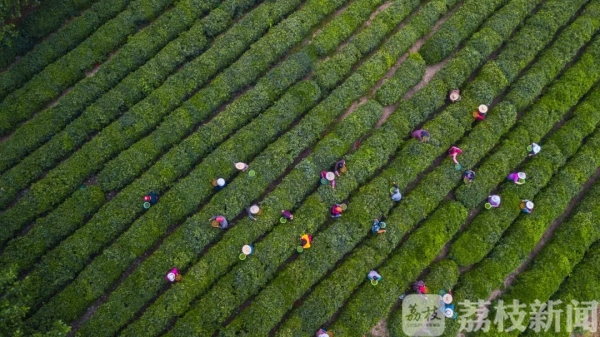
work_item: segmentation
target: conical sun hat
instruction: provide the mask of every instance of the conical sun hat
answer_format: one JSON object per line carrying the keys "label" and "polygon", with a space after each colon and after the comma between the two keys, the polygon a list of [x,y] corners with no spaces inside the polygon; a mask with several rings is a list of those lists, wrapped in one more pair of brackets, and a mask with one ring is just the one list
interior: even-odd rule
{"label": "conical sun hat", "polygon": [[217,178],[217,185],[221,187],[225,185],[225,180],[223,178],[219,178],[218,180]]}
{"label": "conical sun hat", "polygon": [[326,179],[330,181],[333,181],[335,178],[335,174],[332,172],[327,172],[326,175]]}
{"label": "conical sun hat", "polygon": [[253,214],[257,214],[259,211],[260,210],[258,206],[254,205],[250,207],[250,212]]}
{"label": "conical sun hat", "polygon": [[521,179],[526,179],[526,173],[522,172],[518,172],[518,178]]}
{"label": "conical sun hat", "polygon": [[533,151],[536,153],[540,151],[541,149],[541,148],[538,144],[534,143],[533,142],[532,147]]}
{"label": "conical sun hat", "polygon": [[447,293],[442,297],[443,302],[447,304],[451,304],[453,300],[453,298],[451,294]]}
{"label": "conical sun hat", "polygon": [[534,203],[530,201],[527,201],[526,204],[527,209],[533,209],[534,207]]}
{"label": "conical sun hat", "polygon": [[450,308],[446,308],[444,312],[444,315],[448,318],[449,318],[453,317],[454,313],[454,311]]}
{"label": "conical sun hat", "polygon": [[167,277],[169,281],[174,282],[176,277],[177,276],[173,273],[171,272],[167,274]]}
{"label": "conical sun hat", "polygon": [[499,203],[501,200],[499,196],[498,195],[495,195],[491,196],[491,201],[495,203]]}
{"label": "conical sun hat", "polygon": [[454,101],[458,99],[459,99],[460,96],[459,93],[455,92],[451,92],[450,95],[450,99]]}
{"label": "conical sun hat", "polygon": [[241,170],[243,170],[245,168],[245,164],[241,162],[239,162],[235,164],[236,169]]}
{"label": "conical sun hat", "polygon": [[488,111],[488,107],[485,105],[483,104],[478,107],[479,112],[484,113],[486,113]]}

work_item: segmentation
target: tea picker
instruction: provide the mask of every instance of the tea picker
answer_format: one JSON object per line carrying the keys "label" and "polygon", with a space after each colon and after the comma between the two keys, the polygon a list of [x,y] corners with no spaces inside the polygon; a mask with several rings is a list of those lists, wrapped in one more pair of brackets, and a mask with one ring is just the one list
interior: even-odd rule
{"label": "tea picker", "polygon": [[256,219],[255,215],[260,215],[261,213],[261,211],[259,207],[255,204],[246,209],[247,214],[250,219],[254,221],[258,220]]}
{"label": "tea picker", "polygon": [[304,235],[300,236],[300,243],[299,252],[303,251],[302,250],[310,248],[313,239],[311,235],[307,234],[302,234]]}
{"label": "tea picker", "polygon": [[429,292],[428,288],[425,285],[424,281],[420,280],[413,284],[413,290],[419,294],[425,294]]}
{"label": "tea picker", "polygon": [[401,201],[402,196],[399,189],[398,185],[396,182],[392,182],[393,186],[390,190],[391,198],[393,201],[397,202]]}
{"label": "tea picker", "polygon": [[526,175],[524,172],[512,172],[514,173],[510,173],[507,177],[507,180],[511,181],[512,180],[515,184],[522,185],[525,183]]}
{"label": "tea picker", "polygon": [[317,337],[333,337],[333,333],[329,331],[327,331],[323,328],[321,328],[317,331],[316,336]]}
{"label": "tea picker", "polygon": [[541,149],[541,148],[538,144],[534,143],[531,143],[533,144],[527,146],[528,156],[533,156],[539,153]]}
{"label": "tea picker", "polygon": [[371,270],[367,275],[367,277],[371,282],[371,284],[376,285],[377,285],[380,280],[382,279],[381,275],[376,272],[375,270]]}
{"label": "tea picker", "polygon": [[158,196],[153,192],[151,192],[143,198],[144,202],[143,205],[145,209],[149,209],[151,206],[156,204],[158,200]]}
{"label": "tea picker", "polygon": [[450,101],[453,103],[461,100],[460,91],[459,89],[454,89],[450,91],[449,96]]}
{"label": "tea picker", "polygon": [[172,283],[181,281],[182,277],[182,275],[178,273],[178,269],[176,268],[174,268],[170,270],[165,277],[167,281]]}
{"label": "tea picker", "polygon": [[335,174],[332,172],[322,171],[321,174],[321,184],[325,185],[328,182],[330,182],[332,188],[335,188]]}
{"label": "tea picker", "polygon": [[221,178],[214,178],[211,183],[215,187],[216,191],[220,191],[221,190],[226,186],[226,182],[225,179]]}
{"label": "tea picker", "polygon": [[471,183],[475,177],[475,172],[471,170],[466,170],[463,174],[463,181],[466,183]]}
{"label": "tea picker", "polygon": [[245,260],[248,255],[252,254],[254,249],[252,245],[244,245],[242,248],[242,252],[239,256],[240,260]]}
{"label": "tea picker", "polygon": [[218,228],[225,229],[228,227],[228,223],[227,219],[224,216],[220,215],[216,215],[218,216],[214,216],[208,220],[212,222],[211,223],[212,227]]}
{"label": "tea picker", "polygon": [[347,172],[346,163],[344,159],[341,160],[335,163],[334,167],[334,171],[335,175],[340,176],[339,172],[343,173]]}
{"label": "tea picker", "polygon": [[488,197],[488,201],[485,205],[486,210],[487,209],[496,208],[500,206],[501,200],[500,196],[498,195],[492,195]]}
{"label": "tea picker", "polygon": [[486,116],[488,109],[488,107],[487,106],[482,104],[477,108],[479,109],[473,112],[473,117],[477,120],[484,120]]}
{"label": "tea picker", "polygon": [[534,207],[534,203],[528,200],[522,200],[520,206],[521,209],[523,213],[529,214],[532,213]]}
{"label": "tea picker", "polygon": [[242,162],[237,162],[239,163],[235,163],[236,170],[237,168],[238,170],[243,172],[247,170],[249,166],[246,164]]}
{"label": "tea picker", "polygon": [[341,204],[336,204],[332,206],[331,213],[331,217],[336,218],[341,217],[343,209]]}
{"label": "tea picker", "polygon": [[288,221],[293,221],[293,215],[290,211],[286,210],[282,210],[281,212],[282,216],[280,219],[280,222],[283,223],[287,222]]}
{"label": "tea picker", "polygon": [[428,142],[430,138],[430,135],[428,131],[421,129],[414,131],[411,135],[412,137],[417,139],[422,142]]}
{"label": "tea picker", "polygon": [[386,232],[386,230],[384,229],[386,226],[385,222],[381,222],[377,219],[374,219],[373,222],[371,229],[371,232],[374,234],[381,234]]}
{"label": "tea picker", "polygon": [[455,164],[455,168],[456,170],[460,170],[462,167],[462,165],[458,162],[456,158],[457,156],[458,155],[462,153],[462,150],[459,148],[455,146],[452,146],[449,151],[448,153],[452,158]]}

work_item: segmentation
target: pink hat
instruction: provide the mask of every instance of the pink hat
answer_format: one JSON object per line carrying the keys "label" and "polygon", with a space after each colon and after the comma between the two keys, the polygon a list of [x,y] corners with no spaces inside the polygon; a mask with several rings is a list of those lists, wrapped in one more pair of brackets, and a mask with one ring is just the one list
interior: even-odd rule
{"label": "pink hat", "polygon": [[223,218],[225,217],[219,216],[217,218],[216,216],[216,221],[221,222],[225,219]]}

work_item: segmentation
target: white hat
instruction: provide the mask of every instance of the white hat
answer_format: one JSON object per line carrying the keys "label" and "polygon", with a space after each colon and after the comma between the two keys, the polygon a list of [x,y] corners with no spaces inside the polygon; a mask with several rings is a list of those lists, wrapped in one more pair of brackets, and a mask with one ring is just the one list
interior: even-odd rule
{"label": "white hat", "polygon": [[518,178],[521,179],[526,179],[526,174],[523,172],[518,172]]}
{"label": "white hat", "polygon": [[447,304],[451,304],[453,300],[453,298],[451,294],[448,293],[446,294],[442,297],[443,302]]}
{"label": "white hat", "polygon": [[486,113],[488,111],[488,107],[487,106],[482,104],[482,106],[481,104],[478,108],[479,112],[484,113]]}
{"label": "white hat", "polygon": [[454,313],[454,311],[450,308],[446,308],[444,312],[445,316],[448,318],[449,318],[453,317]]}
{"label": "white hat", "polygon": [[223,187],[225,184],[225,180],[222,178],[218,178],[217,181],[217,185],[221,187]]}
{"label": "white hat", "polygon": [[253,214],[257,214],[259,211],[259,207],[256,205],[254,205],[250,207],[250,212]]}
{"label": "white hat", "polygon": [[526,204],[527,209],[533,209],[534,207],[534,203],[530,201],[527,201]]}
{"label": "white hat", "polygon": [[499,203],[501,201],[500,196],[496,195],[492,195],[494,196],[491,196],[491,200],[495,203]]}
{"label": "white hat", "polygon": [[533,152],[537,154],[541,149],[541,148],[538,144],[534,143],[532,143],[532,146]]}
{"label": "white hat", "polygon": [[173,272],[169,272],[167,275],[167,279],[172,282],[174,282],[176,278],[176,276]]}
{"label": "white hat", "polygon": [[244,245],[242,248],[242,252],[246,255],[250,255],[252,252],[252,247],[249,245]]}
{"label": "white hat", "polygon": [[335,174],[332,172],[327,172],[326,175],[326,179],[330,181],[333,181],[335,178]]}
{"label": "white hat", "polygon": [[450,93],[450,99],[454,101],[458,99],[460,96],[458,92],[453,91],[453,92]]}
{"label": "white hat", "polygon": [[239,162],[235,164],[236,169],[241,170],[243,170],[246,166],[247,165],[241,162]]}

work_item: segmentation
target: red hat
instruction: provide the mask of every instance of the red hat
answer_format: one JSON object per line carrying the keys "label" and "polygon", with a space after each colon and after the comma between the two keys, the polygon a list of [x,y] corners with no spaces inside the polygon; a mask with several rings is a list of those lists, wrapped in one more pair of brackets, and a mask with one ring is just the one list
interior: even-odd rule
{"label": "red hat", "polygon": [[336,206],[335,209],[335,211],[340,212],[342,212],[342,208],[338,206]]}
{"label": "red hat", "polygon": [[219,216],[217,218],[216,216],[216,221],[221,222],[225,219],[223,218],[225,217]]}

